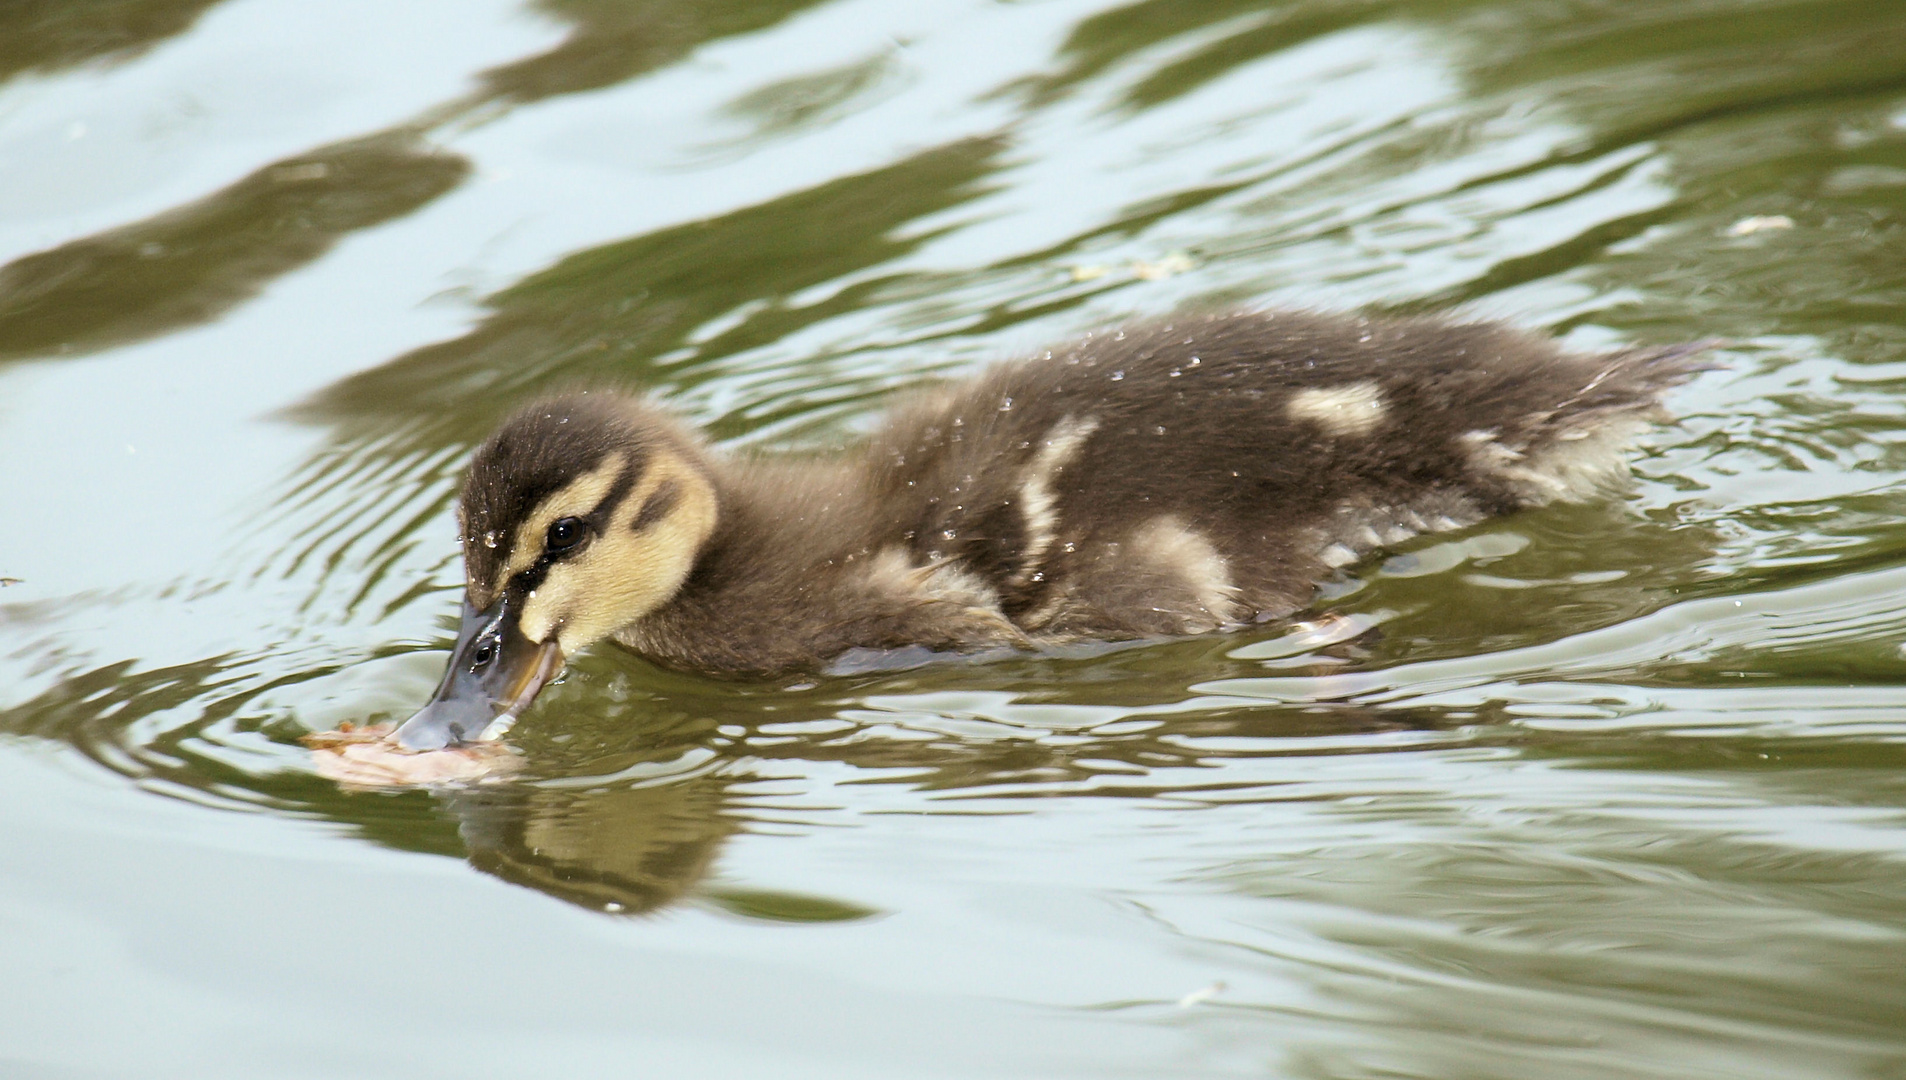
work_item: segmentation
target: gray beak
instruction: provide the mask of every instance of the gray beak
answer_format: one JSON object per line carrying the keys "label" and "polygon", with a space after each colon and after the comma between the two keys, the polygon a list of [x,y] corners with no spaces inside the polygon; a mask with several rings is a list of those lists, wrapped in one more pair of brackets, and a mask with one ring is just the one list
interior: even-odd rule
{"label": "gray beak", "polygon": [[397,730],[396,738],[403,748],[415,751],[435,750],[462,743],[499,737],[549,680],[561,670],[565,659],[554,638],[540,644],[528,640],[520,631],[513,597],[508,592],[488,609],[479,612],[466,598],[458,639],[450,663],[430,702]]}

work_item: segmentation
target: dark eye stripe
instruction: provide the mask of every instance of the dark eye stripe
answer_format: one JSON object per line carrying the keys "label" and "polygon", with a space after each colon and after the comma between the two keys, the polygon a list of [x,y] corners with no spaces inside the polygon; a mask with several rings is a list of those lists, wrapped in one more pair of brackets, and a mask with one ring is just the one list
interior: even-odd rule
{"label": "dark eye stripe", "polygon": [[679,500],[681,492],[679,483],[672,479],[662,482],[643,506],[635,518],[631,527],[633,532],[641,532],[657,523],[670,512]]}
{"label": "dark eye stripe", "polygon": [[584,517],[586,521],[600,531],[607,525],[609,516],[627,496],[634,485],[641,470],[629,466],[625,464],[608,491]]}

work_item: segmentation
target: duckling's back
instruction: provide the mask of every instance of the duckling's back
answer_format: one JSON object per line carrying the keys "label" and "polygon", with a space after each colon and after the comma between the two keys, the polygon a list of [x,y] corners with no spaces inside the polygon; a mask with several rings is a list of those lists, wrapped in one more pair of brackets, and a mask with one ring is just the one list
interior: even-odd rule
{"label": "duckling's back", "polygon": [[1029,362],[1008,365],[895,412],[869,448],[869,499],[888,510],[885,527],[918,565],[954,567],[996,592],[1001,613],[1036,638],[1185,633],[1285,615],[1310,603],[1316,581],[1378,547],[1526,506],[1588,497],[1624,479],[1630,439],[1657,416],[1659,394],[1702,369],[1696,346],[1585,355],[1566,353],[1545,339],[1493,324],[1341,318],[1303,314],[1233,314],[1154,324],[1085,339]]}

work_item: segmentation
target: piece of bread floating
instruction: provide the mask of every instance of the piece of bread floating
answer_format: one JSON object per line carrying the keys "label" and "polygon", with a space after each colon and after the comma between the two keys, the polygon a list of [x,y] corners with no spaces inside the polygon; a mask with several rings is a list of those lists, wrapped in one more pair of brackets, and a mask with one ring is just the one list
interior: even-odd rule
{"label": "piece of bread floating", "polygon": [[520,768],[521,758],[499,742],[474,743],[438,750],[421,752],[406,750],[392,738],[394,725],[355,726],[347,723],[334,730],[305,734],[300,741],[311,750],[316,773],[343,786],[367,790],[470,782],[510,775]]}

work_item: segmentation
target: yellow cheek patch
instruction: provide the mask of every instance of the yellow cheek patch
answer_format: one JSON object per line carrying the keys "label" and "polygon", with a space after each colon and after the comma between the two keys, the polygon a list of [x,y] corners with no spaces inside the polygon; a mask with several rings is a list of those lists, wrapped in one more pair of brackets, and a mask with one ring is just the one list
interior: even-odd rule
{"label": "yellow cheek patch", "polygon": [[[609,514],[604,529],[577,557],[555,564],[525,605],[519,625],[527,638],[541,643],[553,633],[568,656],[646,615],[673,597],[689,574],[702,546],[714,529],[718,514],[714,489],[703,474],[675,453],[657,452],[639,481]],[[638,532],[635,527],[649,501],[666,485],[673,485],[675,498]]]}

